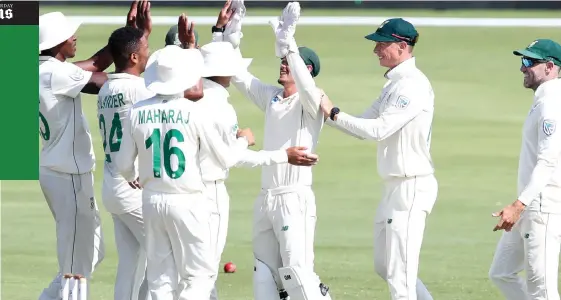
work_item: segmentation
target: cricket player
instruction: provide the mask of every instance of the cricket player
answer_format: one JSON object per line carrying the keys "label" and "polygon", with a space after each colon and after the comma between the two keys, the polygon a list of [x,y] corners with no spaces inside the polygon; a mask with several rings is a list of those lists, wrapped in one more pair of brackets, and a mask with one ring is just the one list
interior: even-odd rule
{"label": "cricket player", "polygon": [[230,147],[223,142],[218,132],[204,116],[198,113],[193,102],[183,99],[183,92],[197,83],[201,78],[204,61],[199,50],[176,47],[165,47],[151,55],[145,74],[146,87],[157,96],[137,103],[132,107],[123,130],[121,149],[117,154],[116,164],[119,171],[127,181],[135,181],[135,161],[138,155],[139,186],[143,189],[143,205],[148,263],[148,285],[153,300],[198,299],[209,299],[218,270],[215,266],[214,239],[218,234],[211,226],[213,216],[217,215],[215,204],[206,195],[199,165],[199,148],[209,147],[226,169],[237,163],[244,148],[254,142],[251,133],[242,133],[235,147]]}
{"label": "cricket player", "polygon": [[384,182],[384,193],[375,216],[374,235],[374,262],[376,272],[388,283],[392,300],[422,300],[433,299],[424,284],[417,278],[420,252],[424,233],[426,218],[431,212],[436,201],[438,188],[430,152],[432,122],[434,110],[434,93],[429,79],[416,67],[413,49],[418,40],[418,32],[412,24],[400,18],[385,20],[374,33],[367,35],[366,39],[376,42],[374,52],[381,66],[388,68],[385,76],[388,80],[378,98],[362,115],[355,117],[340,111],[326,96],[323,100],[322,109],[330,124],[361,139],[373,140],[379,142],[377,159],[378,171]]}
{"label": "cricket player", "polygon": [[[258,300],[280,299],[279,293],[283,294],[283,299],[288,294],[292,300],[315,299],[330,299],[327,286],[322,283],[314,271],[314,240],[316,213],[315,197],[312,188],[312,168],[307,166],[298,166],[287,164],[262,166],[261,191],[254,204],[253,250],[256,261],[254,276],[254,297]],[[294,37],[296,23],[300,14],[300,5],[296,2],[291,2],[283,11],[281,18],[272,24],[276,37],[276,54],[281,60],[279,83],[282,87],[264,84],[248,72],[241,72],[232,78],[232,83],[244,96],[252,101],[265,115],[264,150],[272,151],[297,146],[307,147],[309,152],[314,152],[325,120],[319,106],[323,92],[315,86],[314,78],[320,73],[320,60],[312,49],[297,46]],[[223,33],[224,37],[230,39],[233,35],[233,44],[237,49],[241,33],[241,21],[245,15],[245,7],[242,1],[232,1],[233,14]]]}
{"label": "cricket player", "polygon": [[146,255],[144,249],[145,242],[141,190],[131,186],[118,172],[115,165],[115,154],[120,150],[123,131],[122,127],[131,106],[141,100],[149,99],[155,95],[146,89],[144,80],[141,76],[145,69],[149,55],[148,39],[151,29],[151,25],[145,31],[131,27],[123,27],[114,31],[110,37],[108,44],[115,66],[115,72],[108,74],[108,80],[102,87],[98,95],[98,122],[105,155],[102,194],[102,200],[107,211],[111,213],[113,220],[116,246],[119,259],[114,290],[114,300],[147,299],[148,292],[145,274],[146,270]]}
{"label": "cricket player", "polygon": [[[556,131],[557,124],[561,123],[561,81],[559,77],[561,65],[561,46],[557,42],[547,39],[538,39],[529,44],[525,49],[514,51],[515,55],[520,56],[522,64],[520,70],[524,74],[523,86],[534,91],[533,102],[522,129],[522,142],[518,172],[518,199],[494,215],[500,219],[494,230],[505,230],[499,241],[489,273],[491,280],[501,291],[507,300],[551,300],[560,299],[558,291],[558,274],[561,237],[561,133]],[[523,269],[526,274],[525,281],[518,275]]]}
{"label": "cricket player", "polygon": [[[98,208],[94,195],[93,174],[95,159],[90,131],[82,109],[81,93],[97,94],[107,77],[103,71],[112,64],[112,58],[106,46],[87,60],[71,63],[66,60],[76,57],[76,32],[80,24],[70,20],[60,12],[45,13],[39,17],[39,128],[42,141],[42,148],[40,156],[40,185],[48,205],[56,222],[58,272],[48,288],[44,289],[39,299],[43,300],[58,299],[61,286],[61,278],[65,273],[79,274],[89,279],[95,268],[104,259],[104,245]],[[136,1],[129,12],[129,20],[136,16],[137,6]]]}
{"label": "cricket player", "polygon": [[[196,102],[200,113],[204,113],[208,118],[213,120],[215,126],[219,131],[225,143],[233,147],[236,142],[239,130],[237,114],[234,108],[228,101],[229,93],[227,89],[230,84],[231,77],[242,70],[246,70],[251,59],[242,59],[230,42],[216,41],[202,46],[200,49],[205,61],[205,70],[203,74],[204,98]],[[217,219],[218,237],[216,248],[216,266],[218,267],[226,242],[229,216],[229,196],[225,184],[229,174],[229,170],[223,168],[220,162],[208,147],[201,147],[201,170],[205,186],[209,195],[216,204],[219,215]],[[251,167],[287,163],[298,165],[311,166],[317,162],[317,158],[309,156],[304,147],[290,147],[290,148],[273,151],[254,151],[247,149],[240,162],[236,166]],[[216,285],[211,294],[211,300],[218,300]]]}

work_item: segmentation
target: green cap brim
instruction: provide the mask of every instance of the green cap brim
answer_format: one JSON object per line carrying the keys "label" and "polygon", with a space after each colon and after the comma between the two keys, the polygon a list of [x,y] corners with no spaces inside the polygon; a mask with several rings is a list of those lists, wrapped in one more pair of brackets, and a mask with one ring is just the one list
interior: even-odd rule
{"label": "green cap brim", "polygon": [[530,51],[526,49],[521,49],[523,50],[517,50],[513,51],[513,53],[514,55],[527,57],[535,59],[544,59],[544,57],[540,55]]}
{"label": "green cap brim", "polygon": [[377,33],[373,33],[366,36],[365,37],[366,39],[377,42],[389,42],[400,41],[396,38],[392,37],[388,37],[381,35]]}

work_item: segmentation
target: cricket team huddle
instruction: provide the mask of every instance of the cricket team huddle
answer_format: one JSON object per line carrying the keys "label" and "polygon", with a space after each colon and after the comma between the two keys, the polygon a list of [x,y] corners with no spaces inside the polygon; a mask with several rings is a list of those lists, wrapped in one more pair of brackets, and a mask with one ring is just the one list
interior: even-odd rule
{"label": "cricket team huddle", "polygon": [[[86,292],[80,291],[80,300],[85,300],[95,285],[88,280],[104,257],[105,247],[94,187],[95,158],[90,130],[82,109],[81,93],[97,95],[97,117],[104,155],[102,201],[113,220],[118,261],[114,290],[114,300],[218,300],[216,285],[221,258],[227,238],[229,215],[229,195],[225,184],[231,167],[261,168],[261,187],[253,207],[252,243],[254,256],[253,293],[255,300],[299,300],[332,299],[329,286],[314,271],[314,237],[316,221],[316,203],[312,185],[312,170],[320,158],[314,153],[324,124],[359,139],[377,141],[377,170],[383,181],[383,193],[375,214],[374,237],[374,264],[376,273],[387,282],[392,300],[432,300],[432,295],[417,275],[426,219],[431,213],[439,191],[430,151],[435,94],[427,76],[416,67],[414,49],[420,36],[414,25],[401,18],[388,19],[364,38],[375,42],[374,56],[385,69],[386,83],[370,107],[356,117],[342,111],[315,82],[321,67],[319,56],[312,49],[298,45],[294,36],[301,11],[299,2],[289,2],[278,18],[270,22],[275,38],[275,56],[281,60],[277,84],[264,83],[249,72],[252,59],[244,58],[240,50],[246,8],[243,0],[227,0],[211,30],[212,42],[199,46],[196,28],[183,13],[165,35],[165,47],[150,53],[148,42],[152,27],[149,1],[132,1],[125,26],[112,31],[106,46],[84,61],[68,62],[76,53],[76,32],[81,24],[59,12],[46,13],[39,17],[39,127],[42,146],[40,157],[40,186],[56,223],[58,272],[38,300],[76,299],[75,290],[67,286],[68,274],[85,278]],[[500,220],[494,230],[503,230],[488,275],[507,300],[558,300],[557,282],[561,231],[561,134],[556,131],[556,123],[561,121],[561,45],[550,39],[538,39],[512,54],[520,56],[524,87],[533,90],[535,95],[522,131],[517,199],[494,215]],[[256,141],[250,128],[239,128],[235,108],[228,102],[230,84],[264,113],[263,150],[253,150]],[[113,64],[115,72],[104,72]]]}

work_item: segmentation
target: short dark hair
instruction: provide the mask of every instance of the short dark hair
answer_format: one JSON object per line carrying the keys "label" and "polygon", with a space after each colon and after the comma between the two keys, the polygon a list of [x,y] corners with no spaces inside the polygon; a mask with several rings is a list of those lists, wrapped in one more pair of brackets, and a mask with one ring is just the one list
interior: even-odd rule
{"label": "short dark hair", "polygon": [[143,36],[143,31],[133,27],[127,26],[115,30],[111,35],[108,41],[108,46],[116,68],[123,68],[127,66],[129,58],[132,53],[137,52],[139,47],[140,41]]}

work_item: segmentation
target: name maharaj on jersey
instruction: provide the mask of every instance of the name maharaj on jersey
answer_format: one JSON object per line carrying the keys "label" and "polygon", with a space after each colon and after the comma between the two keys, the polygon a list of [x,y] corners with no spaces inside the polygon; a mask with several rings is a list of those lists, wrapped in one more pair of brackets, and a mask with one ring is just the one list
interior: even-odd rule
{"label": "name maharaj on jersey", "polygon": [[138,115],[139,124],[154,123],[167,123],[167,124],[171,123],[176,124],[181,123],[188,124],[189,122],[190,112],[187,112],[185,116],[181,110],[168,109],[164,110],[158,109],[152,109],[148,110],[139,110]]}
{"label": "name maharaj on jersey", "polygon": [[115,108],[122,107],[120,106],[125,106],[124,99],[124,97],[122,93],[117,93],[119,94],[105,96],[103,99],[98,99],[98,109]]}

